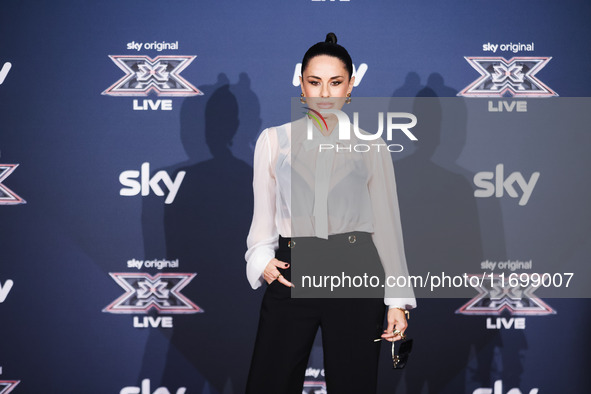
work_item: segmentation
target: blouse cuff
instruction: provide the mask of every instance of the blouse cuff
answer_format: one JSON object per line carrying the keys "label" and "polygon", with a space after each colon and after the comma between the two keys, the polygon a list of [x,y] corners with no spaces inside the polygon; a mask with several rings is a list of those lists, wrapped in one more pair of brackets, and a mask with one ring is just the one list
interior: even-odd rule
{"label": "blouse cuff", "polygon": [[416,299],[414,298],[385,298],[384,303],[389,306],[389,309],[398,307],[404,309],[408,310],[413,309],[417,307]]}
{"label": "blouse cuff", "polygon": [[275,252],[273,249],[263,248],[259,248],[258,250],[254,250],[251,256],[247,256],[247,261],[246,270],[247,278],[252,288],[255,289],[259,288],[264,282],[263,273],[267,265],[275,256]]}

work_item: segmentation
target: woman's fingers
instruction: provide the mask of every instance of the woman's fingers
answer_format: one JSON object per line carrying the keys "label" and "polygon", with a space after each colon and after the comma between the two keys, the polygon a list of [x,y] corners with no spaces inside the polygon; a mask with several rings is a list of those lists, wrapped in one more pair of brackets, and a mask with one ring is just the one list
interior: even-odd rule
{"label": "woman's fingers", "polygon": [[281,274],[277,280],[284,285],[288,287],[296,287],[282,275]]}
{"label": "woman's fingers", "polygon": [[387,328],[384,332],[381,337],[391,342],[396,341],[402,339],[402,336],[407,327],[407,323],[405,314],[400,309],[393,308],[388,311],[388,324]]}
{"label": "woman's fingers", "polygon": [[275,280],[280,276],[280,272],[274,267],[267,269],[264,274],[265,279],[267,282],[269,284]]}
{"label": "woman's fingers", "polygon": [[292,283],[285,279],[278,269],[279,268],[285,269],[289,267],[289,263],[284,262],[277,259],[273,258],[267,265],[263,273],[264,278],[267,283],[270,284],[275,280],[279,280],[283,284],[289,287],[293,287]]}
{"label": "woman's fingers", "polygon": [[389,332],[385,331],[383,335],[382,333],[382,338],[391,342],[396,341],[402,339],[402,335],[404,335],[404,332],[396,329],[391,332]]}
{"label": "woman's fingers", "polygon": [[281,268],[285,268],[284,269],[289,267],[289,263],[284,262],[279,260],[275,258],[274,259],[270,261],[277,267]]}

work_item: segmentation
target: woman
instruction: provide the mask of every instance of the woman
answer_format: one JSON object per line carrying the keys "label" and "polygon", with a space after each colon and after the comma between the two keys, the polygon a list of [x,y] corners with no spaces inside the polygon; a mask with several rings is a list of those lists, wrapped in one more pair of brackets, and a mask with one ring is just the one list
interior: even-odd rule
{"label": "woman", "polygon": [[[258,138],[255,150],[253,187],[255,200],[253,218],[247,241],[247,276],[254,290],[267,282],[246,393],[261,394],[302,393],[307,361],[318,327],[322,329],[325,374],[327,390],[332,393],[375,393],[377,384],[377,369],[380,344],[373,340],[378,337],[390,341],[400,340],[407,326],[405,311],[417,306],[413,295],[407,298],[293,298],[290,290],[303,290],[304,284],[298,277],[292,284],[291,262],[296,268],[307,267],[300,272],[316,269],[334,273],[334,262],[354,261],[353,272],[369,272],[381,275],[408,275],[403,247],[394,176],[390,153],[386,150],[370,155],[344,151],[338,153],[320,152],[318,142],[337,142],[337,117],[328,110],[339,110],[348,102],[354,85],[353,66],[348,52],[338,44],[334,33],[328,33],[325,42],[318,42],[307,51],[302,61],[301,100],[309,116],[324,119],[313,126],[313,138],[306,140],[307,118],[264,130]],[[387,330],[381,330],[387,305]],[[350,207],[362,207],[371,209],[354,209]]]}

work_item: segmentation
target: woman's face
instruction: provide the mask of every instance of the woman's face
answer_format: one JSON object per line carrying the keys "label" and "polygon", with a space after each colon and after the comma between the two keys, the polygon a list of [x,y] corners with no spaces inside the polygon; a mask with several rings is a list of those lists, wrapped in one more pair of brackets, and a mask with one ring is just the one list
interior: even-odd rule
{"label": "woman's face", "polygon": [[324,109],[335,109],[340,110],[344,104],[347,96],[352,90],[354,83],[354,77],[349,78],[348,72],[343,62],[339,59],[335,57],[326,55],[318,55],[310,60],[300,79],[302,91],[309,107],[320,112]]}

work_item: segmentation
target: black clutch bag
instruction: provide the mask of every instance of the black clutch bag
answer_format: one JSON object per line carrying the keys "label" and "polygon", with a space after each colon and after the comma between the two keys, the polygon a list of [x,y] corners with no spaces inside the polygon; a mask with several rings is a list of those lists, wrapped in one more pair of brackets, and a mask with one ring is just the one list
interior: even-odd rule
{"label": "black clutch bag", "polygon": [[412,349],[413,340],[410,338],[405,337],[405,338],[398,341],[392,342],[392,351],[393,369],[400,369],[404,368],[407,362]]}

